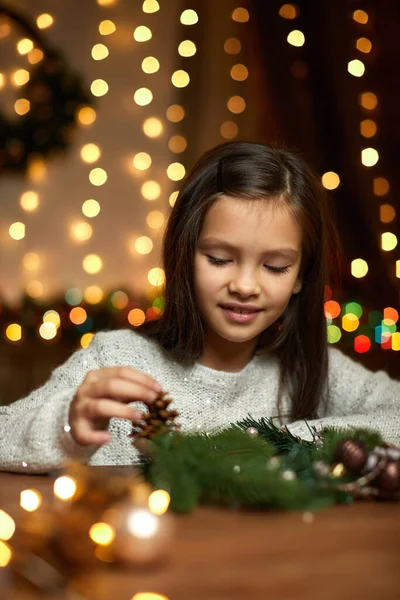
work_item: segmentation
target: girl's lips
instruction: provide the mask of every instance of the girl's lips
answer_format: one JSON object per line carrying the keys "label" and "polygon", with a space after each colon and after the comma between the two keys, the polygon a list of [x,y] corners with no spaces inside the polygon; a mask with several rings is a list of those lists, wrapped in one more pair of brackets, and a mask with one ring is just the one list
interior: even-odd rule
{"label": "girl's lips", "polygon": [[225,315],[229,320],[240,323],[247,323],[252,321],[256,319],[258,314],[259,314],[260,310],[255,311],[248,313],[241,313],[225,307],[224,306],[220,306]]}

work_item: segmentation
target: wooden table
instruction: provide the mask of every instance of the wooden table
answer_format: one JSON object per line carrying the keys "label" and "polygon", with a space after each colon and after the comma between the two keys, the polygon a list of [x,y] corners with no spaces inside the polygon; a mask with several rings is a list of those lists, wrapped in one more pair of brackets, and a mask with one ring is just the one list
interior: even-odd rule
{"label": "wooden table", "polygon": [[[350,505],[339,506],[313,513],[314,519],[309,522],[302,512],[243,512],[204,507],[191,515],[176,517],[176,531],[166,563],[148,571],[98,567],[95,572],[74,578],[71,582],[71,589],[77,590],[85,600],[130,600],[139,592],[155,592],[173,600],[234,600],[238,599],[305,600],[398,600],[400,596],[400,504],[385,502],[361,502]],[[46,498],[51,492],[52,481],[50,477],[4,474],[0,475],[0,507],[14,516],[18,513],[19,493],[22,489],[33,487],[40,490]],[[15,593],[4,597],[0,591],[0,597],[5,600],[29,600],[37,596]]]}

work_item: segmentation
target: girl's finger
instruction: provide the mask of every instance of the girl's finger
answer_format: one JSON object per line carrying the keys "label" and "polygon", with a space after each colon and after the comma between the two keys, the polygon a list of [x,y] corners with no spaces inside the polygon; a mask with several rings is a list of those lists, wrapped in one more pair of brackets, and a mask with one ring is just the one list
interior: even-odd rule
{"label": "girl's finger", "polygon": [[76,442],[82,445],[93,445],[100,446],[107,443],[111,440],[111,436],[108,431],[100,430],[95,430],[90,427],[89,422],[85,421],[80,421],[79,425],[76,426],[71,429],[71,434]]}
{"label": "girl's finger", "polygon": [[96,421],[103,421],[102,426],[104,426],[104,420],[108,420],[112,418],[116,418],[127,419],[131,421],[142,420],[142,413],[126,404],[122,404],[118,401],[110,400],[106,398],[102,398],[100,399],[96,399],[87,404],[86,411],[86,417],[90,419],[93,423],[93,429],[96,429]]}
{"label": "girl's finger", "polygon": [[141,384],[118,378],[102,378],[90,385],[90,389],[86,391],[86,395],[92,398],[107,398],[116,400],[120,402],[128,402],[141,401],[145,403],[151,403],[157,398],[158,394],[157,392],[146,387]]}
{"label": "girl's finger", "polygon": [[93,371],[88,374],[92,373],[96,379],[113,378],[125,379],[145,386],[158,392],[162,391],[162,387],[159,382],[149,375],[130,367],[122,366],[117,367],[107,367]]}

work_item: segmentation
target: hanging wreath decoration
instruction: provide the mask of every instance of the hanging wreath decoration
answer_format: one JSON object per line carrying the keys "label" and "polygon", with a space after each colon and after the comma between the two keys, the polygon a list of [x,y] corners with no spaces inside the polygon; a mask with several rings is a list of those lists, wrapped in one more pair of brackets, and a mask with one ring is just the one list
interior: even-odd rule
{"label": "hanging wreath decoration", "polygon": [[21,97],[29,102],[29,109],[25,114],[12,119],[0,111],[0,172],[11,171],[25,173],[31,159],[47,157],[66,149],[71,139],[71,135],[76,125],[76,114],[80,107],[93,105],[93,99],[86,89],[80,77],[72,71],[61,54],[46,41],[37,26],[16,11],[0,3],[0,16],[17,25],[26,37],[32,41],[35,47],[43,52],[43,59],[32,68],[28,82],[20,88]]}

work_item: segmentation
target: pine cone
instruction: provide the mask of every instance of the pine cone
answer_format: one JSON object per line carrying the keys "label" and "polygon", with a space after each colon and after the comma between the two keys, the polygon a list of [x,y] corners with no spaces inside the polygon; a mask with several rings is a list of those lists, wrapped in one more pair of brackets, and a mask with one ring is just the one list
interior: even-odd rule
{"label": "pine cone", "polygon": [[[178,411],[174,410],[169,410],[168,407],[172,400],[171,398],[167,398],[168,392],[160,393],[160,394],[153,404],[150,405],[148,414],[143,415],[143,420],[133,424],[133,428],[130,437],[150,440],[159,434],[177,430],[181,426],[174,422],[179,415]],[[136,441],[132,443],[136,446]]]}

